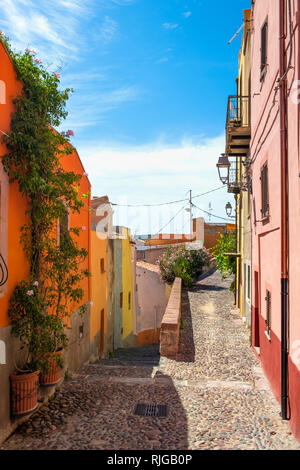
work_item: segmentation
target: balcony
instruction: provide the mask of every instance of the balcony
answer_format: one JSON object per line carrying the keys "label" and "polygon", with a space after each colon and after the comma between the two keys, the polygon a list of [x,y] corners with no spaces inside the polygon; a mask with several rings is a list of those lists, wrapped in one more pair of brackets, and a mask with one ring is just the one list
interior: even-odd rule
{"label": "balcony", "polygon": [[247,156],[249,149],[251,135],[250,126],[250,101],[249,96],[228,96],[228,102],[226,124],[226,153],[228,156],[243,157]]}
{"label": "balcony", "polygon": [[238,194],[242,191],[247,191],[249,188],[249,180],[247,168],[244,163],[237,162],[237,159],[230,159],[230,166],[228,172],[228,193]]}

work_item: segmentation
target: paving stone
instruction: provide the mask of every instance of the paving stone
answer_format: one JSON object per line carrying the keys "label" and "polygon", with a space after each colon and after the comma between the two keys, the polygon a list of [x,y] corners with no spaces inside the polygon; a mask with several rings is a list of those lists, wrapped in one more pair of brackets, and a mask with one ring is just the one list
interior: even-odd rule
{"label": "paving stone", "polygon": [[[280,420],[280,408],[268,386],[259,362],[249,347],[249,329],[241,322],[233,303],[233,294],[228,290],[232,279],[222,280],[219,273],[215,272],[184,292],[182,302],[182,318],[183,322],[178,355],[175,359],[160,358],[158,345],[117,351],[113,359],[100,361],[84,366],[59,388],[54,398],[44,406],[15,432],[2,446],[2,450],[17,449],[120,449],[131,450],[154,449],[174,450],[195,449],[295,449],[300,450],[300,445],[292,436],[287,422]],[[167,404],[170,412],[166,418],[134,416],[136,403]]]}

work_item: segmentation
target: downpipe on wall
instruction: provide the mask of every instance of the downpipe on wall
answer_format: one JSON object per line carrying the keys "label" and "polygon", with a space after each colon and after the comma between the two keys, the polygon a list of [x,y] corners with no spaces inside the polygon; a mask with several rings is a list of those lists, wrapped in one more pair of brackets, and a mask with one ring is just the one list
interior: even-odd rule
{"label": "downpipe on wall", "polygon": [[279,81],[280,95],[280,116],[281,138],[281,416],[283,420],[288,420],[288,332],[288,285],[289,281],[288,276],[288,171],[288,143],[287,120],[287,74],[286,61],[285,38],[286,10],[286,4],[285,0],[279,0],[280,16],[280,77]]}

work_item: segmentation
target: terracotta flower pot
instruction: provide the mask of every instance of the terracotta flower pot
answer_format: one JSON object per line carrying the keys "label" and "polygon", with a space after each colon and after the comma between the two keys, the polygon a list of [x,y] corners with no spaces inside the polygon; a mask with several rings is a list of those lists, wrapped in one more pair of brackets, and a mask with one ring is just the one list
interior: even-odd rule
{"label": "terracotta flower pot", "polygon": [[[55,358],[53,358],[50,364],[50,366],[49,371],[45,374],[40,376],[40,382],[41,386],[46,386],[53,385],[59,382],[59,381],[61,377],[61,368],[57,363]],[[53,354],[60,355],[63,353],[63,349],[61,349],[57,351]]]}
{"label": "terracotta flower pot", "polygon": [[24,415],[33,411],[37,408],[38,404],[38,389],[39,383],[38,376],[41,371],[35,371],[30,373],[22,374],[13,373],[10,377],[11,382],[11,386],[12,414],[17,416]]}

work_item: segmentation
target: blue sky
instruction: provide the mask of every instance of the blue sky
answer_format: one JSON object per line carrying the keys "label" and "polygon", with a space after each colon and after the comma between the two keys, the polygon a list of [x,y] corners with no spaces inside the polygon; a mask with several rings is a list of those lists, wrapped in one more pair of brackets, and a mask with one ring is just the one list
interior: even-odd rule
{"label": "blue sky", "polygon": [[[227,96],[234,93],[241,34],[228,46],[228,41],[243,23],[243,8],[250,8],[250,0],[218,0],[211,2],[204,0],[57,0],[36,2],[32,0],[0,0],[1,13],[0,28],[9,36],[16,49],[35,48],[38,55],[51,70],[61,71],[63,87],[74,87],[74,92],[68,104],[69,116],[61,129],[72,129],[75,134],[71,142],[77,147],[92,184],[92,195],[107,194],[113,202],[126,204],[157,203],[185,198],[190,188],[195,195],[220,186],[215,165],[218,156],[224,149],[224,130]],[[139,232],[158,231],[182,206],[178,204],[153,210],[122,209],[115,212],[116,223],[126,225]],[[214,213],[225,217],[224,205],[231,197],[223,189],[194,201],[201,208],[207,211],[210,201]],[[166,230],[182,231],[184,223],[188,230],[188,213],[183,211]],[[195,215],[202,214],[197,208]]]}

